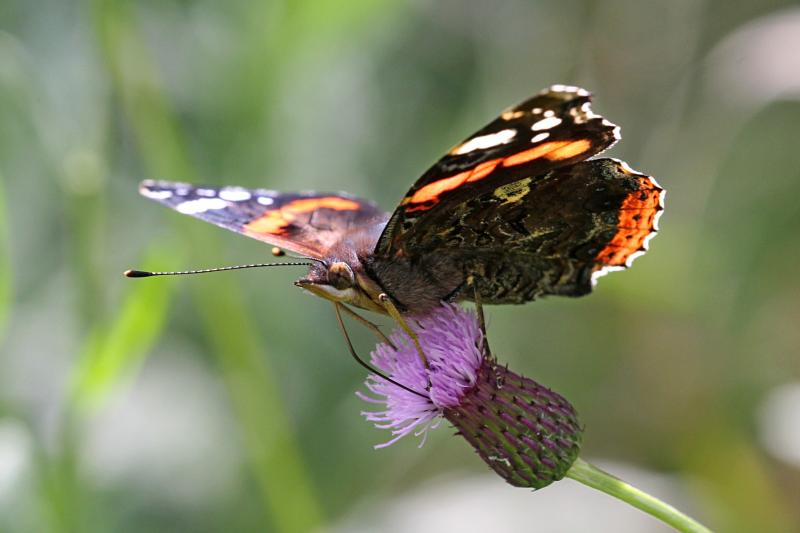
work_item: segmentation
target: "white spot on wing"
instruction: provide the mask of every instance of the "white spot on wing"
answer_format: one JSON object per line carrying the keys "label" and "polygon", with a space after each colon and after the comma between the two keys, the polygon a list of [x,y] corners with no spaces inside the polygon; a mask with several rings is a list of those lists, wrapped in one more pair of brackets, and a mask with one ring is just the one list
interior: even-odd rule
{"label": "white spot on wing", "polygon": [[555,111],[553,110],[547,110],[545,111],[544,112],[544,117],[552,117],[555,115]]}
{"label": "white spot on wing", "polygon": [[258,196],[257,198],[257,202],[262,205],[266,206],[270,206],[274,203],[274,199],[269,197],[262,196]]}
{"label": "white spot on wing", "polygon": [[504,120],[509,121],[518,118],[522,117],[525,114],[524,111],[514,111],[508,110],[510,111],[503,112],[500,117]]}
{"label": "white spot on wing", "polygon": [[243,189],[223,189],[219,191],[219,198],[224,200],[236,202],[249,200],[251,197],[251,193]]}
{"label": "white spot on wing", "polygon": [[199,188],[194,192],[199,196],[208,197],[216,197],[217,194],[215,190],[211,189]]}
{"label": "white spot on wing", "polygon": [[538,121],[532,125],[531,130],[536,131],[550,129],[559,125],[562,121],[562,119],[555,117],[549,117]]}
{"label": "white spot on wing", "polygon": [[580,108],[583,113],[588,117],[586,118],[592,118],[599,117],[591,108],[591,103],[589,102],[584,102],[581,106]]}
{"label": "white spot on wing", "polygon": [[[597,120],[602,119],[602,116],[597,114],[592,111],[590,102],[585,102],[578,108],[572,108],[570,111],[571,116],[574,117],[575,124],[582,124],[592,120]],[[606,124],[607,121],[604,120],[603,124],[607,126],[614,126],[610,122]]]}
{"label": "white spot on wing", "polygon": [[543,132],[534,136],[531,140],[532,143],[537,143],[549,137],[550,134],[547,132]]}
{"label": "white spot on wing", "polygon": [[585,89],[574,86],[565,85],[561,84],[552,85],[549,90],[553,92],[561,92],[574,93],[580,96],[588,96],[589,92]]}
{"label": "white spot on wing", "polygon": [[516,136],[516,129],[506,129],[493,134],[489,134],[473,138],[456,148],[452,153],[454,155],[462,155],[478,149],[485,149],[508,143]]}
{"label": "white spot on wing", "polygon": [[212,210],[223,209],[229,206],[227,202],[218,198],[200,198],[202,199],[191,200],[179,204],[174,208],[179,212],[185,214],[197,214]]}
{"label": "white spot on wing", "polygon": [[173,193],[169,190],[154,190],[148,189],[143,187],[140,191],[143,196],[156,200],[163,200],[172,197]]}

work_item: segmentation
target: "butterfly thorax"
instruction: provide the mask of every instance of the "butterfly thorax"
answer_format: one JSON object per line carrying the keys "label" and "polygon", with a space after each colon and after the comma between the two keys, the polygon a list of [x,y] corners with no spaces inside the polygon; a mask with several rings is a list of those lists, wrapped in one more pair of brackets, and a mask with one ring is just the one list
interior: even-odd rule
{"label": "butterfly thorax", "polygon": [[392,297],[401,309],[413,313],[423,313],[437,306],[442,302],[457,299],[465,285],[464,268],[460,261],[447,252],[438,252],[431,254],[425,254],[413,258],[395,257],[391,259],[373,256],[367,261],[366,270],[371,279],[375,280],[388,295]]}

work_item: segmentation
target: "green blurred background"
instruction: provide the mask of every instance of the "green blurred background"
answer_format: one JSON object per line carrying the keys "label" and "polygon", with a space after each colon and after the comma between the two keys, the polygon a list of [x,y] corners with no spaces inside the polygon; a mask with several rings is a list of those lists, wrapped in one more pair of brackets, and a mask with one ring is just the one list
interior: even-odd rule
{"label": "green blurred background", "polygon": [[[138,196],[135,188],[142,177],[289,190],[349,190],[391,209],[417,176],[443,152],[508,106],[553,83],[578,84],[595,93],[595,110],[623,127],[623,141],[609,153],[656,177],[668,192],[661,233],[631,270],[604,277],[591,297],[488,309],[490,340],[502,360],[571,398],[586,425],[584,455],[667,498],[723,532],[800,532],[800,201],[800,6],[791,1],[422,1],[0,0],[0,530],[16,532],[419,531],[665,531],[656,522],[568,480],[535,494],[504,486],[447,427],[434,431],[422,449],[412,437],[382,451],[371,449],[388,438],[358,416],[364,405],[353,395],[366,376],[348,357],[329,304],[302,294],[290,284],[303,270],[288,268],[176,279],[124,280],[125,268],[182,269],[270,260],[269,247],[174,213]],[[358,348],[368,354],[372,338],[354,326]]]}

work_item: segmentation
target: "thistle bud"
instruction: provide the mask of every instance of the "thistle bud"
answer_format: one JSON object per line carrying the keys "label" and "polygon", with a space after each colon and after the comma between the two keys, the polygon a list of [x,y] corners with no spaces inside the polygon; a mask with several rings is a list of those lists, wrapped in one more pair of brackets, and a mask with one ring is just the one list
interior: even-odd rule
{"label": "thistle bud", "polygon": [[576,412],[569,402],[558,394],[530,379],[520,376],[485,359],[479,370],[477,384],[465,393],[457,406],[443,410],[443,415],[474,448],[479,455],[491,468],[512,485],[538,489],[563,478],[578,456],[582,431],[579,425]]}
{"label": "thistle bud", "polygon": [[563,397],[534,381],[514,373],[486,356],[484,339],[475,314],[454,304],[446,304],[427,315],[410,320],[410,325],[417,335],[428,362],[426,366],[409,336],[399,328],[389,337],[395,347],[380,343],[371,354],[372,363],[393,380],[404,385],[405,389],[372,374],[365,384],[371,395],[358,393],[364,401],[385,406],[385,410],[361,413],[379,428],[392,430],[393,439],[375,447],[386,447],[412,432],[423,437],[443,419],[451,423],[490,467],[512,485],[538,489],[564,477],[578,456],[582,431],[575,410]]}

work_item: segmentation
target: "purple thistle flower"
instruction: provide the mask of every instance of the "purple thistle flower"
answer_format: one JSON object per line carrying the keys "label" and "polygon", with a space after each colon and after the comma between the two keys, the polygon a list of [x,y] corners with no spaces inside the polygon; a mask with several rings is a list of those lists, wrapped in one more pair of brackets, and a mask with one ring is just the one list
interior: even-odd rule
{"label": "purple thistle flower", "polygon": [[357,393],[364,401],[385,406],[383,411],[368,411],[361,413],[378,428],[391,430],[393,438],[375,448],[387,447],[410,433],[425,437],[428,430],[437,427],[443,418],[452,423],[489,466],[513,485],[540,488],[562,478],[578,456],[581,432],[574,409],[563,397],[531,380],[509,371],[484,354],[484,339],[475,314],[455,304],[445,304],[425,316],[410,318],[409,324],[416,333],[428,360],[428,369],[423,363],[410,337],[400,327],[389,337],[397,350],[386,344],[379,344],[371,354],[372,363],[394,380],[418,393],[410,392],[371,373],[365,384],[371,395]]}
{"label": "purple thistle flower", "polygon": [[390,429],[395,437],[375,448],[382,448],[390,445],[412,432],[419,436],[426,435],[428,429],[438,426],[437,419],[443,414],[443,410],[457,406],[467,391],[475,385],[483,358],[482,348],[483,337],[474,314],[464,310],[456,304],[448,304],[423,317],[412,318],[409,323],[416,333],[428,359],[429,369],[425,367],[410,337],[399,327],[389,336],[397,351],[385,343],[379,344],[371,354],[372,364],[387,373],[391,378],[421,394],[415,394],[396,386],[373,374],[368,377],[365,385],[372,394],[380,399],[357,393],[366,402],[386,405],[386,410],[377,412],[362,412],[366,419],[381,429]]}

